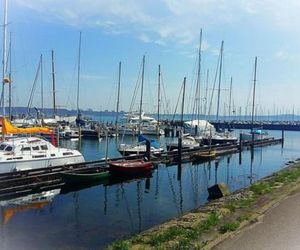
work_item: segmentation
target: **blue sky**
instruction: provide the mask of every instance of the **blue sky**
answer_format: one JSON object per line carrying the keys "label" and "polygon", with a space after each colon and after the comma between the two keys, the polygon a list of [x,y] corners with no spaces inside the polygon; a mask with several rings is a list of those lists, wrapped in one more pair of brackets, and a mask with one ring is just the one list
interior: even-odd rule
{"label": "blue sky", "polygon": [[[299,96],[300,62],[300,30],[299,21],[300,5],[299,1],[253,0],[248,1],[238,0],[189,0],[125,1],[117,0],[111,1],[73,0],[11,0],[9,4],[9,29],[12,33],[13,71],[13,101],[16,106],[27,104],[39,57],[42,52],[44,59],[45,106],[51,107],[51,49],[55,50],[55,57],[57,84],[57,102],[60,107],[76,108],[76,72],[79,31],[82,31],[82,50],[80,90],[80,107],[84,109],[91,108],[95,110],[115,109],[117,84],[118,62],[122,61],[122,74],[121,109],[128,111],[141,63],[142,55],[146,55],[144,106],[146,112],[156,111],[157,67],[161,64],[167,99],[173,112],[183,78],[187,76],[187,100],[192,103],[191,92],[195,77],[195,67],[200,28],[203,28],[203,44],[201,82],[205,88],[206,69],[210,71],[210,86],[216,69],[220,44],[224,39],[224,68],[221,88],[228,89],[231,75],[233,79],[233,98],[236,109],[240,106],[244,110],[249,98],[253,75],[254,56],[258,56],[257,109],[265,113],[272,110],[291,111],[294,106],[297,113],[300,102]],[[229,90],[223,90],[221,96],[221,114],[228,103]],[[40,106],[40,91],[38,87],[33,104]],[[187,111],[191,105],[186,103]]]}

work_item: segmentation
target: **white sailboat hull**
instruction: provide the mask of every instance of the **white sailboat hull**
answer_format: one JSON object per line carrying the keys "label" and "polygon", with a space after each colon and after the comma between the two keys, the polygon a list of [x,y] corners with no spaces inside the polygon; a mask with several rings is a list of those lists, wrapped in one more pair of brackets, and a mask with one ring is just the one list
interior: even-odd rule
{"label": "white sailboat hull", "polygon": [[77,155],[70,157],[71,156],[66,157],[48,158],[38,159],[22,160],[18,160],[7,162],[0,162],[0,173],[4,173],[16,171],[28,170],[33,169],[50,167],[54,166],[58,166],[68,164],[81,163],[85,161],[83,156],[81,155]]}

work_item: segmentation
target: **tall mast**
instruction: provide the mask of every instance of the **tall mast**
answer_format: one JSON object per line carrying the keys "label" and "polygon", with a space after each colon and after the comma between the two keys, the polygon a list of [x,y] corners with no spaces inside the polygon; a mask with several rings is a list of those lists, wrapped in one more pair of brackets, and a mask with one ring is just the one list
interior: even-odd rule
{"label": "tall mast", "polygon": [[9,49],[9,108],[8,113],[9,111],[9,117],[8,115],[9,120],[11,120],[12,102],[12,85],[11,87],[12,81],[12,75],[11,77],[12,73],[12,53],[11,36],[11,32],[10,32]]}
{"label": "tall mast", "polygon": [[77,79],[77,115],[79,116],[80,113],[79,108],[79,93],[80,77],[80,68],[81,52],[81,34],[82,34],[80,31],[79,39],[79,43],[78,58],[78,64]]}
{"label": "tall mast", "polygon": [[251,130],[253,131],[254,121],[255,103],[255,98],[256,84],[257,78],[256,80],[257,75],[256,77],[257,71],[257,57],[255,57],[254,73],[253,88],[253,95],[252,110],[252,117],[251,122],[252,126]]}
{"label": "tall mast", "polygon": [[40,62],[41,66],[40,64],[41,81],[41,112],[43,112],[44,104],[44,98],[43,93],[44,95],[43,91],[44,93],[43,87],[44,89],[43,82],[43,57],[41,53],[40,58]]}
{"label": "tall mast", "polygon": [[182,100],[181,115],[181,126],[183,126],[183,120],[184,108],[185,94],[186,79],[186,77],[184,77],[183,86],[183,91]]}
{"label": "tall mast", "polygon": [[231,76],[230,85],[230,87],[229,100],[228,113],[229,121],[231,117],[231,105],[232,91],[232,83],[233,79]]}
{"label": "tall mast", "polygon": [[139,129],[138,133],[141,134],[141,126],[142,114],[142,110],[143,94],[143,89],[144,79],[144,75],[145,59],[145,55],[143,56],[142,69],[142,73],[141,88],[140,106],[139,115]]}
{"label": "tall mast", "polygon": [[206,117],[207,114],[207,105],[208,93],[208,89],[209,75],[209,69],[207,69],[206,82],[205,98],[205,104],[204,113]]}
{"label": "tall mast", "polygon": [[161,102],[160,95],[160,85],[161,81],[160,83],[161,79],[161,67],[162,66],[158,65],[158,101],[157,116],[157,134],[159,134],[159,129],[160,113],[160,100]]}
{"label": "tall mast", "polygon": [[53,98],[53,115],[55,116],[57,111],[56,108],[56,98],[55,94],[56,96],[55,85],[55,75],[54,60],[54,52],[52,49],[51,53],[52,57],[52,82]]}
{"label": "tall mast", "polygon": [[116,115],[116,123],[115,121],[117,136],[118,134],[118,124],[119,108],[120,96],[120,92],[121,76],[121,60],[119,63],[119,67],[118,82],[117,100]]}
{"label": "tall mast", "polygon": [[198,130],[199,128],[200,113],[201,99],[201,93],[200,88],[201,88],[200,84],[201,66],[201,56],[202,38],[202,28],[200,31],[199,45],[198,58],[198,62],[197,79],[197,94],[196,92],[197,97],[196,97],[198,101],[197,110]]}
{"label": "tall mast", "polygon": [[3,49],[2,54],[3,52],[2,63],[2,93],[1,97],[3,112],[3,116],[5,116],[5,99],[4,101],[5,95],[5,84],[7,81],[6,76],[7,52],[7,24],[8,26],[7,20],[8,2],[7,0],[4,0],[4,7],[3,26]]}
{"label": "tall mast", "polygon": [[222,66],[223,54],[223,50],[224,42],[223,40],[221,44],[220,55],[220,59],[219,76],[218,91],[217,108],[216,120],[218,123],[219,118],[219,114],[220,100],[220,91],[222,76]]}

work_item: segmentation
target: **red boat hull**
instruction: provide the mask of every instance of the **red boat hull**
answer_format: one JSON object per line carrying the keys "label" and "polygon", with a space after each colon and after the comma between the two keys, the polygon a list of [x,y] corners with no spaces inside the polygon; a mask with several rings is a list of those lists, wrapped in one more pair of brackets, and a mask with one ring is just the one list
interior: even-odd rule
{"label": "red boat hull", "polygon": [[153,166],[151,162],[146,162],[142,160],[128,160],[126,161],[119,161],[109,162],[109,171],[120,174],[137,174],[151,170]]}

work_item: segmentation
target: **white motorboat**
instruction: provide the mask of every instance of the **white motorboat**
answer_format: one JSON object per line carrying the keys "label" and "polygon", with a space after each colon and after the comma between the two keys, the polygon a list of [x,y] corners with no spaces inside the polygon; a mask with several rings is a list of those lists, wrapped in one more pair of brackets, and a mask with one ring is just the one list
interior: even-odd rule
{"label": "white motorboat", "polygon": [[138,143],[136,145],[126,144],[121,144],[118,146],[118,150],[122,155],[126,156],[136,154],[145,154],[147,150],[146,142],[148,141],[150,144],[150,152],[153,154],[159,154],[163,152],[164,150],[164,148],[160,147],[159,143],[156,140],[150,139],[147,138],[142,135],[139,135],[138,139]]}
{"label": "white motorboat", "polygon": [[0,145],[0,173],[12,172],[13,171],[18,171],[55,166],[76,163],[81,163],[85,161],[83,156],[79,151],[63,148],[58,148],[54,146],[49,142],[41,138],[35,137],[17,137],[19,138],[14,138],[4,141]]}
{"label": "white motorboat", "polygon": [[[146,150],[146,145],[144,144],[140,145],[136,145],[120,144],[118,148],[118,150],[122,155],[126,156],[136,154],[145,154]],[[163,152],[165,150],[161,147],[157,148],[152,146],[150,148],[150,152],[154,154],[158,154]]]}
{"label": "white motorboat", "polygon": [[46,134],[50,134],[50,128],[45,127],[18,128],[11,125],[3,116],[1,119],[2,127],[2,131],[4,138],[0,145],[0,173],[5,173],[15,171],[19,171],[40,168],[63,165],[67,164],[80,163],[85,161],[80,151],[56,147],[48,141],[38,137],[4,137],[8,135],[33,134],[41,133]]}
{"label": "white motorboat", "polygon": [[[187,135],[183,135],[182,140],[182,149],[192,149],[200,146],[199,141],[198,143],[194,137],[189,135],[190,134],[185,134]],[[178,141],[175,142],[167,143],[167,147],[168,151],[169,151],[173,150],[178,149]]]}
{"label": "white motorboat", "polygon": [[266,131],[263,131],[259,129],[255,129],[257,130],[253,130],[253,132],[244,132],[240,135],[243,136],[240,138],[244,141],[252,141],[252,139],[257,140],[261,140],[270,138],[274,138],[272,137],[270,137]]}

